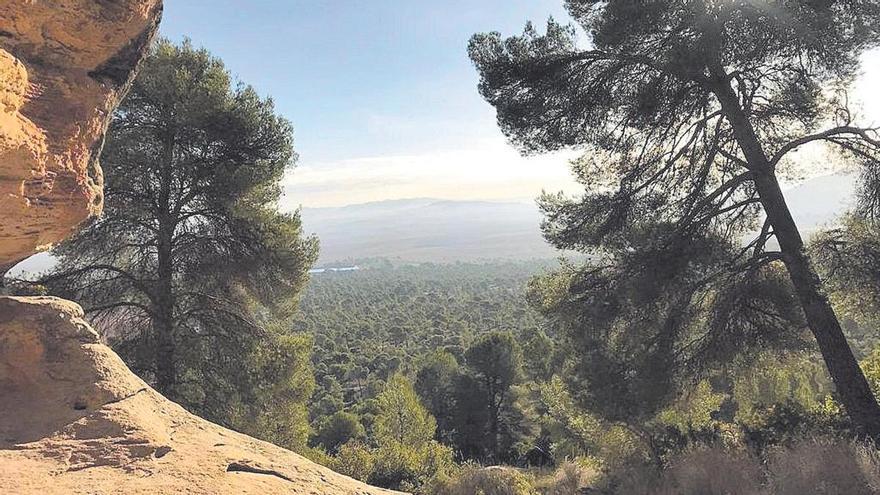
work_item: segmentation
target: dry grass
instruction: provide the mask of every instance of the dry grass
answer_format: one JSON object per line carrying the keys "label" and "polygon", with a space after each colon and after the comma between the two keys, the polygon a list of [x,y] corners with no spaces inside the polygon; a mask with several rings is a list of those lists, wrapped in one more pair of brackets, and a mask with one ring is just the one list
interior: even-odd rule
{"label": "dry grass", "polygon": [[804,440],[790,448],[777,450],[771,454],[769,464],[770,492],[776,495],[799,495],[804,494],[835,495],[870,495],[880,493],[880,453],[875,449],[861,443],[826,439]]}
{"label": "dry grass", "polygon": [[702,448],[683,454],[667,469],[659,474],[649,468],[631,469],[621,477],[622,481],[613,492],[622,495],[849,495],[869,495],[880,494],[880,451],[864,443],[835,439],[808,439],[787,448],[779,448],[771,453],[764,465],[758,458],[739,451],[729,451],[719,448]]}
{"label": "dry grass", "polygon": [[649,468],[632,471],[619,488],[616,493],[631,495],[759,495],[763,493],[762,489],[763,473],[759,462],[743,452],[729,451],[719,448],[703,448],[683,454],[667,469],[659,477]]}
{"label": "dry grass", "polygon": [[537,491],[543,495],[578,495],[584,493],[598,477],[599,473],[595,468],[576,462],[566,462],[550,475],[540,478],[536,485]]}
{"label": "dry grass", "polygon": [[679,456],[667,469],[660,473],[649,466],[632,467],[614,477],[613,488],[609,487],[610,477],[597,484],[601,477],[595,469],[575,463],[566,463],[553,473],[537,477],[538,481],[512,468],[494,468],[465,467],[458,476],[433,493],[437,495],[577,495],[588,493],[610,493],[624,495],[880,495],[880,451],[869,445],[847,440],[818,438],[800,441],[793,446],[774,450],[763,460],[742,451],[724,449],[719,447],[694,449]]}

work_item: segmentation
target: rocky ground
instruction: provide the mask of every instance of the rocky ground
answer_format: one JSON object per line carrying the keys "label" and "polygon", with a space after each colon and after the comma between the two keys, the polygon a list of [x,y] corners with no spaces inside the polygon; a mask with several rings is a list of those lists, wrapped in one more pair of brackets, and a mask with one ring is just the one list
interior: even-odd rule
{"label": "rocky ground", "polygon": [[77,304],[54,298],[5,298],[0,298],[0,482],[3,493],[26,494],[109,494],[118,493],[257,494],[374,495],[394,493],[371,487],[320,466],[296,454],[202,420],[161,396],[129,371],[117,355],[99,341],[98,336],[82,318],[82,311]]}

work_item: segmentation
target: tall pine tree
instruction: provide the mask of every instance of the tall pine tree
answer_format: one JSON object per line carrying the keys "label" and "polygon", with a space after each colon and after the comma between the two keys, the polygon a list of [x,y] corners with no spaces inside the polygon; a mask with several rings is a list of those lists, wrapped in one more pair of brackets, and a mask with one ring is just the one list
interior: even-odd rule
{"label": "tall pine tree", "polygon": [[162,40],[153,47],[129,93],[112,118],[101,162],[107,175],[105,215],[53,251],[61,262],[43,281],[52,291],[81,302],[92,320],[132,368],[166,396],[211,419],[226,423],[242,417],[269,430],[282,430],[278,418],[256,418],[256,412],[238,410],[272,389],[273,403],[289,397],[290,401],[272,408],[277,412],[306,401],[314,385],[308,360],[297,355],[310,352],[312,341],[286,335],[284,319],[290,316],[316,257],[317,240],[303,236],[299,215],[279,212],[280,180],[295,162],[291,124],[277,115],[271,100],[260,98],[252,88],[233,81],[220,60],[186,42],[178,46]]}
{"label": "tall pine tree", "polygon": [[[545,35],[528,26],[523,35],[505,40],[497,33],[475,35],[469,52],[481,75],[480,92],[496,108],[501,129],[526,154],[573,146],[587,151],[574,170],[586,189],[582,198],[544,197],[546,237],[558,247],[599,254],[605,262],[570,280],[570,310],[579,298],[586,313],[568,318],[591,363],[606,361],[603,371],[622,386],[607,396],[624,400],[629,389],[659,396],[674,387],[655,385],[653,376],[719,358],[718,346],[735,349],[749,343],[760,345],[792,320],[778,291],[770,289],[776,265],[784,266],[800,307],[849,415],[867,434],[880,439],[880,409],[847,342],[780,189],[779,177],[797,171],[793,152],[807,145],[822,145],[848,159],[873,166],[880,156],[878,131],[860,123],[847,98],[847,90],[859,70],[859,56],[880,40],[880,4],[873,0],[567,0],[567,10],[589,37],[584,45],[576,41],[576,29],[550,22]],[[631,364],[600,350],[612,340],[640,359],[646,373],[631,372]],[[613,304],[633,310],[628,331],[612,325]],[[741,238],[749,233],[754,238],[742,245]],[[618,297],[603,297],[610,288]],[[644,282],[647,292],[635,290]]]}

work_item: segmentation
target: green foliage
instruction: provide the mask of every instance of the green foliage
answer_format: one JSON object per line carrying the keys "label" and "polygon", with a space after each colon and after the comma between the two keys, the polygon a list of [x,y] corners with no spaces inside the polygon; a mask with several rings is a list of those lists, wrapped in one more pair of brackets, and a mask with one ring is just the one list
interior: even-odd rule
{"label": "green foliage", "polygon": [[[865,357],[880,345],[880,339],[874,330],[880,323],[880,279],[877,274],[880,263],[880,232],[875,217],[860,214],[858,210],[844,217],[841,227],[819,233],[812,240],[810,248],[821,274],[828,285],[829,293],[838,311],[849,318],[847,327],[854,350],[861,357]],[[859,195],[860,200],[865,201],[864,192]],[[864,188],[871,183],[866,181]]]}
{"label": "green foliage", "polygon": [[415,365],[436,351],[446,351],[462,363],[464,350],[469,343],[483,333],[494,330],[509,331],[519,338],[542,328],[542,317],[526,305],[524,284],[548,262],[502,262],[484,263],[397,265],[382,261],[367,260],[359,263],[361,270],[353,272],[315,274],[301,300],[301,310],[295,329],[314,335],[316,340],[314,363],[319,386],[311,413],[316,417],[332,415],[336,411],[367,400],[380,391],[384,381],[397,371],[415,372]]}
{"label": "green foliage", "polygon": [[354,441],[363,441],[366,437],[366,431],[360,420],[359,416],[353,413],[344,411],[339,411],[325,420],[321,425],[315,438],[315,442],[334,455],[340,447],[349,442]]}
{"label": "green foliage", "polygon": [[412,385],[403,375],[395,374],[388,382],[385,389],[378,397],[378,402],[380,411],[373,426],[375,439],[380,448],[386,446],[398,444],[418,448],[432,440],[436,429],[436,421],[421,403]]}
{"label": "green foliage", "polygon": [[375,446],[371,448],[357,441],[351,441],[342,445],[332,463],[333,467],[341,472],[379,486],[398,489],[416,490],[432,481],[446,476],[454,467],[451,449],[433,440],[437,423],[419,400],[411,383],[403,375],[395,374],[390,379],[376,401],[378,409],[373,425],[372,440]]}
{"label": "green foliage", "polygon": [[830,394],[832,389],[830,380],[824,367],[817,359],[815,355],[805,353],[786,356],[769,353],[749,366],[735,370],[736,376],[732,398],[738,405],[736,416],[737,421],[747,424],[752,424],[754,414],[761,414],[763,410],[775,404],[785,404],[794,405],[804,411],[818,411],[823,408],[824,398]]}
{"label": "green foliage", "polygon": [[512,334],[501,332],[491,332],[482,336],[468,348],[465,354],[465,358],[468,368],[484,383],[492,401],[496,403],[502,401],[509,390],[520,378],[522,362],[522,354],[518,344],[514,340]]}
{"label": "green foliage", "polygon": [[432,489],[431,495],[537,495],[530,478],[514,469],[499,467],[482,468],[474,465],[467,465],[453,478]]}
{"label": "green foliage", "polygon": [[242,372],[243,384],[231,387],[230,393],[235,395],[226,399],[239,414],[224,418],[232,428],[292,450],[301,452],[305,450],[311,430],[308,412],[308,404],[315,388],[315,384],[310,359],[312,344],[311,337],[304,335],[273,335],[270,341],[256,345],[250,355],[237,356],[244,368]]}
{"label": "green foliage", "polygon": [[875,394],[880,393],[880,347],[878,347],[865,359],[861,361],[861,365],[870,384],[875,393]]}
{"label": "green foliage", "polygon": [[438,431],[439,439],[447,444],[454,441],[454,422],[456,407],[456,386],[462,371],[456,359],[451,353],[444,351],[437,351],[429,356],[423,366],[418,370],[415,383],[415,388],[420,398],[425,402],[428,409],[438,422]]}
{"label": "green foliage", "polygon": [[545,412],[541,419],[544,429],[550,440],[550,449],[555,459],[560,460],[591,456],[601,460],[602,465],[617,466],[634,456],[640,447],[639,440],[628,430],[619,425],[609,424],[581,409],[574,402],[562,379],[555,375],[550,381],[540,387],[540,400]]}
{"label": "green foliage", "polygon": [[732,1],[655,2],[568,0],[565,7],[581,30],[549,21],[543,34],[528,23],[522,35],[505,39],[497,32],[474,35],[468,52],[480,75],[479,93],[496,109],[500,129],[524,154],[571,148],[585,152],[571,167],[584,192],[579,198],[547,193],[541,200],[544,237],[558,248],[583,252],[590,261],[580,268],[565,264],[551,279],[534,285],[537,306],[550,315],[570,358],[566,376],[580,404],[612,421],[646,421],[671,403],[686,388],[713,371],[768,348],[796,346],[805,325],[813,332],[850,414],[869,433],[880,437],[880,411],[845,341],[838,319],[825,297],[779,186],[779,179],[797,171],[791,152],[809,144],[822,145],[875,177],[880,151],[877,128],[857,123],[846,94],[859,70],[859,56],[879,43],[880,9],[876,2]]}
{"label": "green foliage", "polygon": [[546,334],[543,330],[538,330],[528,336],[522,344],[526,375],[540,381],[544,381],[549,380],[556,370],[559,363],[558,357],[556,353],[556,344],[553,339]]}
{"label": "green foliage", "polygon": [[731,247],[706,240],[667,246],[656,252],[650,237],[643,237],[644,246],[630,246],[612,254],[608,263],[601,262],[581,267],[565,264],[556,272],[534,279],[530,286],[530,299],[535,307],[545,313],[562,338],[560,346],[568,349],[564,375],[577,400],[581,405],[608,420],[635,423],[648,420],[680,397],[683,391],[715,368],[739,361],[736,365],[744,365],[762,351],[770,349],[801,349],[806,346],[801,331],[803,324],[794,296],[783,274],[769,267],[738,276],[715,277],[724,272],[724,260]]}
{"label": "green foliage", "polygon": [[163,40],[153,45],[130,91],[111,118],[101,162],[107,174],[104,215],[54,250],[60,261],[54,272],[40,280],[54,293],[81,302],[96,327],[133,370],[174,401],[207,418],[295,448],[303,446],[309,429],[304,407],[314,387],[308,357],[312,346],[310,338],[290,334],[288,322],[317,253],[316,239],[304,237],[298,213],[289,214],[278,211],[282,176],[291,169],[295,160],[291,124],[276,114],[272,100],[259,97],[254,89],[232,79],[220,60],[186,42],[179,45]]}
{"label": "green foliage", "polygon": [[472,384],[480,384],[478,394],[484,399],[478,402],[488,413],[487,431],[489,447],[486,452],[491,460],[496,462],[508,456],[504,452],[510,452],[514,445],[504,445],[504,440],[514,441],[514,434],[511,430],[517,426],[519,422],[509,416],[519,413],[514,405],[513,387],[519,380],[521,375],[522,359],[521,350],[510,333],[491,332],[482,336],[467,349],[465,356],[468,369],[476,380]]}
{"label": "green foliage", "polygon": [[[441,368],[446,376],[448,392],[441,404],[437,404],[444,429],[439,436],[453,444],[460,456],[466,459],[477,459],[488,462],[513,461],[530,448],[534,434],[531,430],[532,415],[523,390],[517,386],[522,379],[522,354],[519,346],[510,333],[493,331],[486,333],[470,345],[464,353],[465,367],[452,366],[447,356]],[[423,382],[437,374],[438,362],[432,361],[419,371],[419,376],[424,378]],[[422,397],[433,404],[433,399],[429,396]],[[431,392],[431,387],[424,387],[424,392]]]}
{"label": "green foliage", "polygon": [[350,442],[341,446],[330,464],[331,468],[338,472],[359,480],[367,480],[374,471],[376,460],[372,449],[363,443],[355,442]]}

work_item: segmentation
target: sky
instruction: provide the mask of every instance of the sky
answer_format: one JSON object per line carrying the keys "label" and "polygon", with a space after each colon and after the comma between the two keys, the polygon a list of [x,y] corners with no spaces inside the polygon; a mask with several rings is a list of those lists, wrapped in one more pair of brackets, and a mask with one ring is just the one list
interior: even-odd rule
{"label": "sky", "polygon": [[[335,206],[388,199],[427,197],[448,199],[532,201],[542,190],[576,192],[569,174],[569,153],[523,158],[505,140],[495,123],[494,111],[477,93],[477,75],[466,54],[467,41],[475,32],[498,31],[508,36],[521,32],[526,20],[542,26],[550,16],[563,22],[569,19],[559,0],[166,0],[161,33],[175,42],[186,37],[221,58],[234,76],[274,100],[278,112],[293,122],[299,162],[295,170],[285,178],[284,208]],[[866,94],[880,89],[880,55],[874,54],[865,61],[870,73],[862,85]],[[870,106],[880,124],[880,96]]]}

